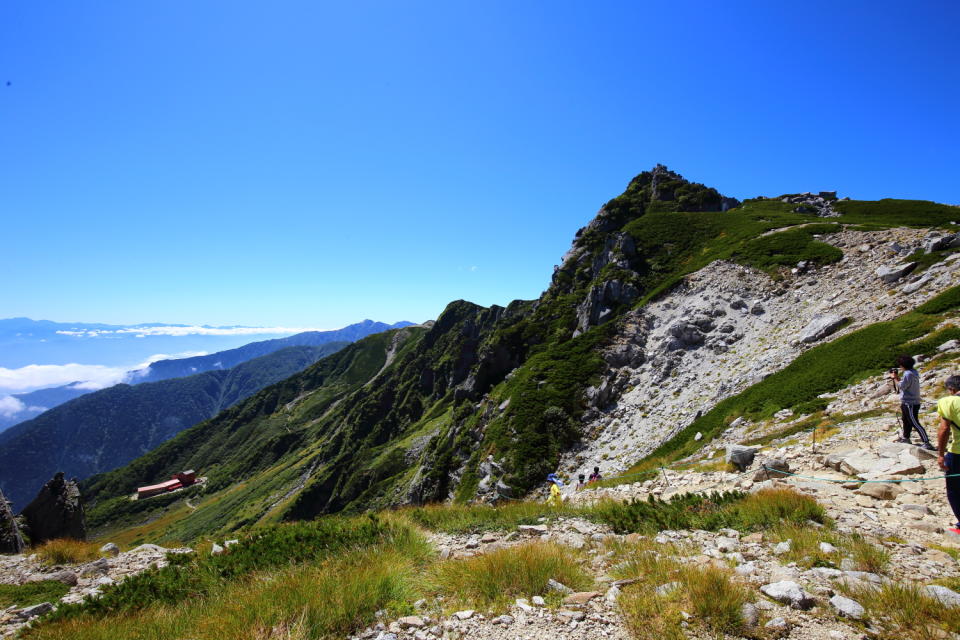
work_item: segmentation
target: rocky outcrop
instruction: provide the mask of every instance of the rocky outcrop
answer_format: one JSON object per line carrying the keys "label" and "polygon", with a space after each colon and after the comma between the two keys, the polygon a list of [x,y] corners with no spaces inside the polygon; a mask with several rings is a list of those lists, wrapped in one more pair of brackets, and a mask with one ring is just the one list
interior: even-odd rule
{"label": "rocky outcrop", "polygon": [[85,516],[78,486],[75,480],[65,481],[63,472],[58,472],[51,480],[46,483],[37,496],[22,512],[33,544],[38,544],[51,539],[68,538],[82,540],[86,538]]}
{"label": "rocky outcrop", "polygon": [[0,492],[0,553],[20,553],[24,547],[24,542],[19,530],[19,527],[9,502],[5,498],[2,492]]}
{"label": "rocky outcrop", "polygon": [[816,342],[830,335],[843,326],[847,319],[841,316],[831,314],[816,317],[806,326],[799,337],[799,341],[805,343],[811,343]]}
{"label": "rocky outcrop", "polygon": [[796,204],[793,211],[797,213],[813,214],[819,217],[837,217],[841,214],[833,209],[832,204],[837,201],[836,195],[836,191],[822,191],[815,195],[809,192],[800,194],[785,195],[780,197],[781,202]]}

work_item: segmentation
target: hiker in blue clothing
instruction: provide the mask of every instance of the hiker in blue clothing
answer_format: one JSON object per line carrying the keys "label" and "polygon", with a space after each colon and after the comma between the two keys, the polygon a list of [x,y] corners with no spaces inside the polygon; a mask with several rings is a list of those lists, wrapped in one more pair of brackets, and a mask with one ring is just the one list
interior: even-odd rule
{"label": "hiker in blue clothing", "polygon": [[927,433],[919,421],[919,412],[921,403],[920,390],[920,377],[914,367],[915,359],[906,355],[902,355],[897,358],[897,366],[903,371],[902,378],[898,374],[897,369],[892,369],[890,375],[895,385],[899,384],[901,411],[903,419],[903,434],[896,442],[911,443],[911,433],[915,428],[922,441],[922,448],[932,451],[936,450],[931,444]]}

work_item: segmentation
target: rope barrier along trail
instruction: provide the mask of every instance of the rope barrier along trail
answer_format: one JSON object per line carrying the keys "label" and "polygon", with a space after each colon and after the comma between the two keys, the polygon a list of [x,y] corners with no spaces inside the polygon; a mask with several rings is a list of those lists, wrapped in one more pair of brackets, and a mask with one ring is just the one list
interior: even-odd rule
{"label": "rope barrier along trail", "polygon": [[827,482],[846,483],[893,483],[916,482],[944,479],[954,477],[960,477],[960,474],[951,474],[939,476],[912,478],[871,480],[851,479],[841,479],[820,477],[797,474],[769,467],[765,465],[762,467],[769,472],[774,472],[785,475],[811,480]]}

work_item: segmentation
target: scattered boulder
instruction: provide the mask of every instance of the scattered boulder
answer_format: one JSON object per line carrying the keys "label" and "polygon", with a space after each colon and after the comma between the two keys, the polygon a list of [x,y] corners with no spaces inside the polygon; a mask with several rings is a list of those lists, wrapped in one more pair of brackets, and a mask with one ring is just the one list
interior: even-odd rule
{"label": "scattered boulder", "polygon": [[745,471],[753,462],[757,449],[741,445],[728,445],[726,448],[726,461],[731,464],[735,465],[741,472]]}
{"label": "scattered boulder", "polygon": [[13,611],[15,616],[23,620],[27,620],[53,611],[55,607],[51,602],[45,602]]}
{"label": "scattered boulder", "polygon": [[553,591],[565,594],[572,594],[573,590],[565,585],[551,578],[547,583],[547,588]]}
{"label": "scattered boulder", "polygon": [[929,585],[924,588],[928,595],[937,600],[942,604],[950,608],[955,608],[960,607],[960,594],[946,587],[938,585]]}
{"label": "scattered boulder", "polygon": [[100,553],[110,557],[116,557],[120,552],[120,548],[114,543],[110,542],[103,545],[100,549]]}
{"label": "scattered boulder", "polygon": [[51,480],[46,483],[37,496],[22,512],[28,526],[32,543],[37,544],[53,539],[64,538],[71,538],[85,541],[86,535],[85,515],[76,480],[66,481],[63,472],[58,472]]}
{"label": "scattered boulder", "polygon": [[758,482],[785,477],[785,473],[777,473],[777,471],[790,472],[790,466],[786,461],[780,458],[771,458],[763,461],[761,467],[753,477],[753,482]]}
{"label": "scattered boulder", "polygon": [[902,489],[893,483],[876,482],[864,483],[855,493],[881,500],[891,500],[901,493]]}
{"label": "scattered boulder", "polygon": [[865,611],[862,605],[852,599],[839,595],[834,595],[829,601],[831,605],[838,614],[844,617],[859,620],[864,617]]}
{"label": "scattered boulder", "polygon": [[797,339],[804,343],[811,343],[816,342],[830,335],[842,327],[847,320],[847,318],[835,315],[826,315],[822,316],[816,316],[803,330]]}
{"label": "scattered boulder", "polygon": [[925,240],[923,246],[925,253],[931,253],[935,251],[942,250],[955,247],[960,246],[960,234],[950,234],[948,235],[929,238]]}
{"label": "scattered boulder", "polygon": [[811,608],[815,603],[815,599],[801,588],[796,582],[787,580],[778,582],[767,584],[760,587],[760,591],[772,599],[797,609],[805,610]]}
{"label": "scattered boulder", "polygon": [[910,273],[918,266],[916,262],[904,263],[893,266],[887,266],[879,267],[875,273],[883,282],[891,283],[896,281]]}

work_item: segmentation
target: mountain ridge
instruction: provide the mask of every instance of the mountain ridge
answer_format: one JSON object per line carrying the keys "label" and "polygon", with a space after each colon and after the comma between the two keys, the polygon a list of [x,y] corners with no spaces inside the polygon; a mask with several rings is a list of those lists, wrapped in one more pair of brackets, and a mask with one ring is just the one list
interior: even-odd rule
{"label": "mountain ridge", "polygon": [[[901,226],[941,227],[953,233],[956,209],[923,201],[899,201],[892,208],[884,202],[849,201],[832,204],[840,216],[825,220],[778,198],[751,199],[735,206],[715,190],[689,182],[662,166],[636,176],[624,193],[608,202],[576,238],[541,298],[485,308],[465,301],[452,301],[432,326],[409,330],[393,363],[384,367],[386,344],[362,341],[283,382],[263,390],[243,404],[196,427],[126,468],[84,482],[85,495],[94,502],[91,519],[97,527],[147,517],[151,506],[120,501],[136,482],[186,464],[207,468],[212,482],[204,494],[213,498],[193,512],[179,514],[168,535],[196,536],[209,531],[226,531],[280,519],[305,519],[324,513],[445,500],[493,499],[523,495],[537,486],[579,442],[590,441],[608,405],[627,389],[610,376],[612,363],[642,363],[649,356],[641,347],[620,342],[630,312],[669,295],[687,276],[717,261],[731,261],[773,282],[787,278],[800,261],[815,269],[841,261],[845,253],[822,239],[848,226],[871,232]],[[328,386],[337,376],[319,374],[346,370],[350,361],[363,358],[376,359],[377,385]],[[226,433],[252,435],[234,440],[229,451],[204,448]],[[682,343],[670,353],[695,353]],[[212,454],[203,460],[195,453],[204,450]],[[254,459],[264,463],[245,468]]]}

